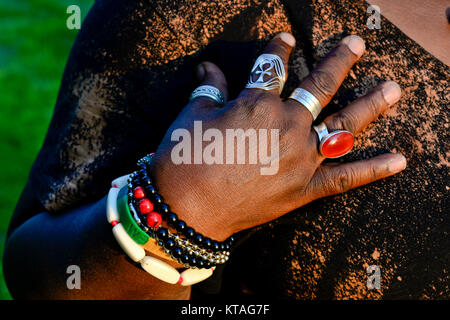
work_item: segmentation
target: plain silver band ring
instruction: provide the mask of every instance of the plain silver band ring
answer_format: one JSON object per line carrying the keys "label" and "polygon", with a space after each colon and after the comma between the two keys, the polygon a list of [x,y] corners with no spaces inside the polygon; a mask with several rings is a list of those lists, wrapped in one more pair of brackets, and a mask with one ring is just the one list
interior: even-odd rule
{"label": "plain silver band ring", "polygon": [[322,109],[322,107],[319,101],[316,97],[306,90],[302,88],[296,88],[289,97],[289,99],[292,99],[300,103],[304,106],[310,111],[312,115],[314,120],[315,120],[320,113]]}
{"label": "plain silver band ring", "polygon": [[198,87],[192,92],[192,93],[189,100],[190,101],[196,98],[201,97],[207,97],[215,101],[221,105],[222,107],[226,102],[225,97],[223,93],[220,90],[213,86],[209,85],[203,85]]}

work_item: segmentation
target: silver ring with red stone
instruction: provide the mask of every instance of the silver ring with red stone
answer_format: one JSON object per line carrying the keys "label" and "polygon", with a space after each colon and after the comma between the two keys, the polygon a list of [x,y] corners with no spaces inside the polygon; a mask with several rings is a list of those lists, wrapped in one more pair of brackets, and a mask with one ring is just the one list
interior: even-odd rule
{"label": "silver ring with red stone", "polygon": [[321,155],[327,158],[338,158],[343,156],[349,152],[352,148],[354,144],[354,137],[352,133],[346,130],[336,130],[330,133],[329,133],[324,121],[316,126],[313,126],[314,130],[317,132],[319,141],[319,151]]}

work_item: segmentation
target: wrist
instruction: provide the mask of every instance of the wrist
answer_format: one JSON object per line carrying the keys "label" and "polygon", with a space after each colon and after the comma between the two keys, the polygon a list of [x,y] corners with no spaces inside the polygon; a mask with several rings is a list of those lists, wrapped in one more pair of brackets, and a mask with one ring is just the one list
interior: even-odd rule
{"label": "wrist", "polygon": [[[167,229],[159,228],[158,231],[164,232],[166,236],[164,240],[158,237],[158,247],[152,246],[148,247],[155,236],[155,233],[145,231],[140,228],[142,221],[135,211],[134,206],[131,201],[128,206],[126,199],[131,195],[127,194],[129,192],[132,179],[130,175],[127,187],[125,182],[120,182],[123,177],[117,179],[112,183],[112,187],[109,192],[107,202],[107,220],[112,225],[112,229],[114,236],[127,255],[134,261],[140,263],[143,269],[155,277],[163,281],[173,284],[179,284],[186,286],[202,281],[212,275],[215,268],[211,263],[223,263],[229,258],[224,259],[222,252],[216,257],[208,255],[208,259],[212,258],[212,262],[205,261],[206,254],[202,252],[192,250],[186,258],[179,256],[176,262],[180,263],[183,262],[183,265],[178,264],[173,260],[164,261],[158,258],[166,258],[165,254],[172,252],[166,247],[162,252],[160,247],[167,245],[171,240],[174,246],[174,241],[167,238]],[[180,267],[188,268],[180,274],[175,268]],[[144,248],[152,253],[147,256]],[[174,249],[184,252],[178,247]],[[195,255],[199,256],[197,261]]]}
{"label": "wrist", "polygon": [[186,224],[205,236],[217,241],[224,241],[236,232],[229,221],[224,221],[223,216],[220,211],[220,207],[210,201],[208,195],[208,187],[206,186],[194,176],[180,165],[174,168],[175,164],[165,162],[170,159],[162,159],[156,156],[151,166],[151,175],[158,190],[164,198],[164,202],[168,204],[173,212],[177,214],[180,219],[184,220]]}

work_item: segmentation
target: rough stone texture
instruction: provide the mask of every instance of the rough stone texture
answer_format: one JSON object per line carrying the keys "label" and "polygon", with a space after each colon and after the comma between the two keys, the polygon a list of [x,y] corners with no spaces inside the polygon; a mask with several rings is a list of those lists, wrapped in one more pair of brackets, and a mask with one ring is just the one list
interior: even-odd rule
{"label": "rough stone texture", "polygon": [[[52,122],[43,147],[31,172],[31,179],[36,195],[48,211],[55,213],[97,199],[106,194],[111,179],[131,171],[137,159],[156,148],[168,127],[182,108],[195,85],[193,70],[196,63],[204,59],[217,63],[227,75],[232,98],[244,85],[253,61],[269,36],[281,31],[293,31],[298,41],[290,66],[290,76],[284,92],[290,92],[318,61],[346,34],[358,34],[366,40],[367,52],[354,68],[323,116],[338,109],[365,93],[382,80],[396,80],[405,91],[401,101],[357,137],[354,151],[342,160],[362,159],[389,151],[400,151],[408,158],[408,166],[404,173],[343,194],[314,202],[248,234],[225,269],[221,295],[258,295],[308,299],[450,298],[448,193],[449,141],[448,133],[449,69],[383,18],[380,30],[367,30],[367,4],[362,1],[261,1],[239,0],[215,1],[106,1],[96,1],[79,34],[67,64]],[[369,291],[366,286],[366,267],[377,264],[381,269],[381,289]],[[196,297],[202,297],[202,291],[215,292],[214,277],[199,288]]]}

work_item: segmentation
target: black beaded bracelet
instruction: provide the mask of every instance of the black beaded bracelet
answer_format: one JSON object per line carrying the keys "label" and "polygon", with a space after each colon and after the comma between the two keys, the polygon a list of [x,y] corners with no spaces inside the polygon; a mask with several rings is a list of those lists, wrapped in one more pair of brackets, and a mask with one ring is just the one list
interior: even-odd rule
{"label": "black beaded bracelet", "polygon": [[195,268],[209,268],[215,265],[225,263],[229,257],[229,252],[224,251],[222,252],[217,252],[214,254],[189,243],[177,235],[172,234],[167,228],[159,227],[156,231],[145,223],[146,219],[135,207],[133,203],[129,203],[130,210],[133,214],[136,222],[149,236],[156,239],[159,246],[164,248],[165,253],[169,254],[182,265],[183,263],[186,267]]}
{"label": "black beaded bracelet", "polygon": [[[166,221],[168,225],[174,228],[188,239],[192,240],[196,244],[215,251],[219,251],[230,250],[235,237],[231,236],[223,242],[216,241],[204,236],[197,232],[191,227],[187,226],[186,222],[178,218],[176,214],[170,211],[170,207],[164,203],[163,197],[157,193],[156,189],[153,184],[151,179],[148,175],[149,169],[153,154],[149,154],[137,162],[139,169],[132,178],[132,185],[142,185],[145,191],[145,194],[151,195],[155,203],[162,215],[162,219]],[[133,196],[135,199],[135,190],[133,190]]]}
{"label": "black beaded bracelet", "polygon": [[[130,191],[128,195],[130,210],[133,214],[138,225],[148,234],[152,237],[157,239],[160,246],[164,248],[165,252],[169,254],[180,263],[184,264],[188,267],[208,268],[214,265],[225,263],[229,257],[229,251],[235,238],[231,237],[223,242],[214,241],[198,233],[192,228],[188,227],[185,222],[179,219],[175,213],[171,212],[169,206],[163,202],[162,196],[157,193],[148,174],[152,155],[148,155],[138,162],[139,169],[130,176],[128,187]],[[167,228],[160,227],[162,218],[166,221],[168,225],[174,228],[179,232],[187,238],[185,240],[176,234],[172,234]],[[161,215],[153,211],[156,206]],[[150,201],[148,196],[152,198],[153,202]]]}

